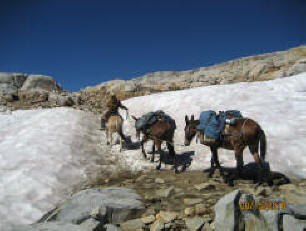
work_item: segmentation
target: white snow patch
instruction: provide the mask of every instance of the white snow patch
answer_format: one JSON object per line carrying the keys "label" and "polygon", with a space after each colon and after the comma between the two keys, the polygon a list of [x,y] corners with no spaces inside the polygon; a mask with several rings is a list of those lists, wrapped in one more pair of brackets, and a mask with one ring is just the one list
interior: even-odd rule
{"label": "white snow patch", "polygon": [[100,137],[97,129],[99,125],[97,118],[88,113],[66,108],[55,108],[55,109],[15,111],[10,115],[0,115],[0,217],[0,230],[5,230],[1,227],[7,227],[8,224],[26,224],[34,222],[41,218],[46,212],[54,208],[59,202],[70,194],[73,187],[86,180],[100,168],[96,163],[99,159],[103,159],[103,156],[99,156],[96,150]]}
{"label": "white snow patch", "polygon": [[[187,90],[168,92],[146,96],[132,98],[122,103],[130,109],[130,114],[138,117],[148,112],[158,110],[163,110],[176,120],[177,127],[174,140],[175,144],[184,144],[184,137],[185,115],[195,114],[195,118],[199,118],[200,112],[207,110],[213,110],[217,111],[234,109],[242,111],[243,116],[251,118],[258,122],[266,133],[268,146],[267,153],[267,159],[270,163],[272,170],[279,171],[294,177],[306,178],[306,172],[306,72],[295,76],[275,80],[260,82],[247,82],[228,85],[218,85],[195,88]],[[176,146],[177,155],[189,151],[195,151],[192,162],[189,169],[202,169],[210,166],[210,152],[209,147],[198,144],[194,142],[188,147]],[[235,166],[234,152],[226,150],[220,149],[219,154],[220,162],[226,166]],[[139,162],[134,161],[140,157],[140,152],[130,151],[126,151],[128,156],[126,161],[128,165],[135,169],[140,169]],[[135,138],[134,120],[129,119],[125,126],[125,132],[128,133],[132,132]],[[245,163],[254,161],[248,149],[246,148],[244,156]]]}

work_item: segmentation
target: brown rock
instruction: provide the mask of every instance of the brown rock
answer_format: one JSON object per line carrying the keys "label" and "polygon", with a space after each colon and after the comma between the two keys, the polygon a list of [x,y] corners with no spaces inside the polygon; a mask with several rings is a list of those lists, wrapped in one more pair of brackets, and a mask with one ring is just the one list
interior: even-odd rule
{"label": "brown rock", "polygon": [[164,229],[164,222],[163,222],[159,219],[158,219],[151,225],[150,230],[151,231],[160,231]]}
{"label": "brown rock", "polygon": [[160,218],[165,222],[163,223],[168,223],[174,220],[178,217],[178,213],[174,212],[166,211],[160,211],[160,214],[159,212]]}
{"label": "brown rock", "polygon": [[120,224],[120,228],[125,231],[134,231],[138,229],[142,229],[144,225],[144,224],[141,219],[132,219],[134,220],[129,220]]}
{"label": "brown rock", "polygon": [[185,198],[184,200],[184,204],[188,205],[192,205],[197,204],[202,202],[202,199],[200,198]]}
{"label": "brown rock", "polygon": [[208,214],[210,211],[210,209],[206,206],[208,205],[202,204],[196,204],[195,207],[195,214],[198,215]]}
{"label": "brown rock", "polygon": [[141,221],[145,224],[150,224],[154,222],[155,220],[155,216],[153,215],[152,215],[145,217],[141,218]]}
{"label": "brown rock", "polygon": [[186,207],[184,211],[185,215],[189,216],[193,216],[195,213],[195,208],[191,207],[187,208]]}
{"label": "brown rock", "polygon": [[162,184],[166,183],[165,182],[165,180],[160,178],[156,178],[155,181],[155,183]]}
{"label": "brown rock", "polygon": [[194,185],[195,188],[201,192],[207,190],[212,190],[216,188],[216,186],[214,184],[210,183],[201,183],[203,184]]}

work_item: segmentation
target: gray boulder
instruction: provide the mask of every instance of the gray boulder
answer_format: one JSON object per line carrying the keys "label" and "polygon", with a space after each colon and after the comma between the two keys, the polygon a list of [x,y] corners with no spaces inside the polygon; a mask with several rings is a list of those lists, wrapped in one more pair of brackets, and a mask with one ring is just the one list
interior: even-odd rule
{"label": "gray boulder", "polygon": [[41,223],[29,226],[17,226],[11,229],[10,231],[63,231],[61,230],[70,231],[92,231],[92,229],[84,229],[84,227],[79,226],[79,225],[63,223],[51,222],[47,222],[45,223]]}
{"label": "gray boulder", "polygon": [[247,231],[258,230],[266,231],[289,230],[303,230],[306,226],[306,205],[304,204],[297,205],[287,204],[283,207],[282,201],[275,199],[263,200],[254,199],[254,196],[250,194],[240,194],[239,190],[236,190],[231,193],[226,195],[218,201],[215,207],[215,224],[216,230],[243,230]]}
{"label": "gray boulder", "polygon": [[104,224],[104,228],[107,230],[105,231],[121,231],[120,227],[118,227],[112,224],[107,224],[105,226]]}
{"label": "gray boulder", "polygon": [[27,77],[27,75],[20,73],[0,73],[0,97],[7,101],[13,101],[18,94],[18,89],[21,88]]}
{"label": "gray boulder", "polygon": [[295,75],[303,72],[306,72],[306,59],[301,59],[303,60],[298,60],[298,62],[297,62],[286,71],[284,72],[282,77]]}
{"label": "gray boulder", "polygon": [[55,91],[61,91],[62,89],[62,87],[56,83],[56,82],[52,77],[41,75],[29,75],[26,80],[22,86],[20,90],[25,91],[32,90],[36,90]]}
{"label": "gray boulder", "polygon": [[281,230],[286,231],[301,230],[301,231],[306,229],[306,220],[303,220],[297,219],[289,215],[284,215],[283,218],[283,229]]}
{"label": "gray boulder", "polygon": [[79,224],[92,217],[99,220],[102,224],[109,223],[118,224],[130,219],[134,219],[144,211],[144,206],[139,195],[134,190],[125,188],[113,187],[111,188],[97,188],[84,190],[75,194],[55,211],[47,220],[52,220],[69,223]]}
{"label": "gray boulder", "polygon": [[234,191],[226,195],[217,202],[215,206],[215,224],[216,230],[222,230],[227,231],[238,230],[239,222],[238,224],[239,208],[239,199],[241,194],[239,190],[234,190]]}
{"label": "gray boulder", "polygon": [[306,204],[302,204],[296,205],[288,204],[286,208],[286,212],[291,215],[295,217],[297,219],[302,219],[306,220]]}
{"label": "gray boulder", "polygon": [[[245,226],[245,231],[258,230],[268,231],[271,230],[278,230],[278,226],[280,222],[281,215],[287,211],[282,209],[268,210],[260,210],[260,205],[258,204],[258,200],[255,201],[253,195],[247,194],[242,194],[239,201],[239,206],[243,203],[247,203],[251,206],[246,207],[240,206],[240,226]],[[273,200],[273,202],[278,202],[277,200]],[[266,203],[262,200],[262,204]],[[268,199],[267,202],[269,202]]]}

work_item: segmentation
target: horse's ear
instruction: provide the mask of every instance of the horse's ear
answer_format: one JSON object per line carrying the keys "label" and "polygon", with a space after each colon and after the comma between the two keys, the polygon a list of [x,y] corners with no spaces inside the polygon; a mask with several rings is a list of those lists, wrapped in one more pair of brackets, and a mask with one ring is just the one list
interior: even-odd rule
{"label": "horse's ear", "polygon": [[189,121],[189,120],[187,115],[185,115],[185,121],[187,125]]}
{"label": "horse's ear", "polygon": [[194,119],[194,115],[191,115],[191,121],[195,120]]}
{"label": "horse's ear", "polygon": [[132,115],[131,117],[135,120],[137,121],[138,119],[134,116]]}

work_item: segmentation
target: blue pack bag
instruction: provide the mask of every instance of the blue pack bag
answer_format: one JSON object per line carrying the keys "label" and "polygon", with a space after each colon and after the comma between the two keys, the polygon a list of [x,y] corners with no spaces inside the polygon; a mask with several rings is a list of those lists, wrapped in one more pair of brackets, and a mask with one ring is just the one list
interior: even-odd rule
{"label": "blue pack bag", "polygon": [[200,117],[200,124],[195,127],[199,130],[201,130],[205,133],[204,134],[211,138],[216,139],[217,139],[220,137],[221,129],[220,122],[218,119],[216,112],[211,110],[207,110],[209,111],[205,111],[201,112]]}

